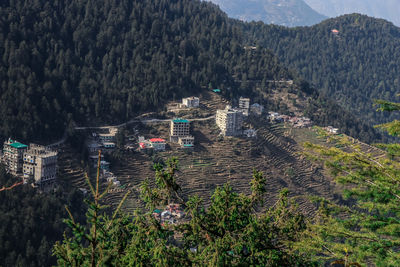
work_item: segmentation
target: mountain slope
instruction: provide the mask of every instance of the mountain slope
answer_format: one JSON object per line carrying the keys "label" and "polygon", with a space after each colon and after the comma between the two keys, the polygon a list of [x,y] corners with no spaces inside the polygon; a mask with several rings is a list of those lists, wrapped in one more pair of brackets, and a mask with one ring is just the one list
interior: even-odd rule
{"label": "mountain slope", "polygon": [[227,0],[210,0],[219,5],[221,9],[227,13],[231,17],[246,21],[262,21],[268,24],[274,24],[288,26],[304,26],[316,24],[327,18],[311,8],[302,0]]}
{"label": "mountain slope", "polygon": [[[221,88],[225,94],[233,94],[236,87],[232,77],[236,68],[241,66],[246,58],[240,28],[214,5],[189,0],[121,1],[114,2],[104,1],[82,1],[76,0],[65,2],[39,0],[33,5],[26,0],[0,2],[0,79],[1,83],[0,114],[3,118],[0,122],[0,137],[13,136],[24,139],[43,138],[61,136],[65,128],[79,125],[123,122],[143,111],[161,109],[167,100],[198,92],[209,86]],[[259,63],[252,73],[259,79],[290,78],[288,71],[281,67],[270,52],[259,54]]]}
{"label": "mountain slope", "polygon": [[[214,88],[220,88],[224,96],[231,100],[236,99],[241,95],[255,96],[258,89],[268,91],[275,87],[271,80],[295,80],[292,90],[302,91],[313,97],[306,111],[319,124],[334,124],[344,132],[358,136],[363,133],[364,141],[376,140],[376,133],[351,115],[344,112],[327,99],[322,97],[295,73],[286,69],[270,51],[260,46],[250,50],[244,48],[254,42],[245,38],[244,29],[245,23],[230,19],[214,4],[190,0],[168,0],[140,1],[123,0],[112,4],[106,0],[85,2],[74,0],[67,3],[38,0],[33,6],[29,0],[10,1],[0,4],[0,40],[0,78],[1,84],[0,91],[0,137],[12,136],[25,141],[37,140],[42,141],[61,136],[66,128],[70,130],[76,125],[116,124],[131,119],[142,112],[162,110],[167,101]],[[285,108],[276,103],[271,103],[268,109]]]}
{"label": "mountain slope", "polygon": [[340,15],[354,13],[360,13],[364,14],[378,18],[382,18],[390,21],[399,26],[400,26],[400,6],[398,0],[362,0],[364,1],[356,0],[304,0],[309,6],[320,13],[331,17],[335,17]]}
{"label": "mountain slope", "polygon": [[[387,121],[387,114],[375,112],[372,106],[373,99],[393,99],[400,90],[400,80],[398,76],[400,69],[400,29],[386,21],[356,14],[352,14],[328,20],[309,28],[301,28],[289,29],[280,27],[257,24],[248,25],[253,30],[250,40],[255,41],[270,48],[287,64],[292,66],[324,93],[335,99],[346,109],[352,112],[362,119],[374,124]],[[335,33],[331,30],[339,30]]]}

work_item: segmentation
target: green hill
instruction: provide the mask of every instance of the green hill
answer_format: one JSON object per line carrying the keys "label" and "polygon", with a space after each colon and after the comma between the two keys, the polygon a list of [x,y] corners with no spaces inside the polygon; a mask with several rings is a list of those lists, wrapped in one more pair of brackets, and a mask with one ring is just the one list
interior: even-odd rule
{"label": "green hill", "polygon": [[[84,124],[124,121],[141,111],[159,109],[168,100],[202,90],[202,86],[220,88],[227,94],[231,94],[235,87],[232,75],[246,60],[241,29],[229,20],[216,6],[198,1],[181,0],[177,1],[82,1],[76,0],[65,2],[38,0],[33,4],[29,1],[3,1],[0,5],[0,30],[0,72],[1,88],[0,113],[3,118],[0,123],[1,135],[12,135],[24,138],[60,136],[69,124]],[[257,67],[251,71],[259,79],[290,78],[288,72],[280,65],[270,52],[259,54]]]}
{"label": "green hill", "polygon": [[[87,125],[124,122],[144,111],[162,109],[167,101],[213,88],[220,88],[225,96],[231,99],[241,94],[253,96],[258,89],[265,90],[274,86],[266,81],[295,79],[294,91],[299,88],[318,99],[318,95],[294,73],[283,67],[272,53],[260,46],[250,51],[242,48],[251,44],[246,40],[243,30],[244,23],[230,19],[213,4],[199,1],[180,0],[130,1],[84,1],[74,0],[65,2],[37,0],[33,5],[29,0],[2,1],[0,5],[0,41],[0,76],[1,86],[0,109],[0,137],[13,136],[22,140],[46,140],[59,138],[66,129],[78,125]],[[343,112],[319,98],[319,103],[310,103],[313,114],[326,113],[325,117],[315,116],[317,120],[330,125],[330,118],[340,117],[337,127],[348,133],[368,132],[364,141],[376,140],[376,134],[349,116],[344,117]]]}
{"label": "green hill", "polygon": [[260,24],[252,24],[246,25],[250,35],[249,39],[273,50],[282,61],[294,68],[306,79],[316,86],[321,92],[334,99],[343,107],[365,121],[375,124],[388,120],[388,114],[376,113],[372,107],[372,99],[393,99],[400,90],[400,80],[398,76],[400,69],[400,28],[386,21],[357,14],[352,14],[325,21],[312,27],[295,28],[291,29]]}

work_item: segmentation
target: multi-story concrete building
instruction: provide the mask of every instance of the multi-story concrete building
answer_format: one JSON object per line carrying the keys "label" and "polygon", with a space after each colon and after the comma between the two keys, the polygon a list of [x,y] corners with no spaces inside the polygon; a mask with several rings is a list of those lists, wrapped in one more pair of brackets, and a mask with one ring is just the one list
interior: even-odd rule
{"label": "multi-story concrete building", "polygon": [[187,107],[199,107],[199,98],[197,97],[189,97],[187,98],[183,98],[182,100],[182,104]]}
{"label": "multi-story concrete building", "polygon": [[54,183],[57,175],[57,152],[40,145],[30,144],[29,149],[24,153],[23,158],[23,171],[24,179],[28,180],[33,178],[34,183],[42,186],[52,184]]}
{"label": "multi-story concrete building", "polygon": [[222,134],[225,136],[236,136],[242,134],[242,130],[243,114],[241,109],[232,109],[229,105],[223,110],[217,110],[216,117],[216,123],[220,129]]}
{"label": "multi-story concrete building", "polygon": [[185,136],[183,137],[179,137],[178,141],[179,145],[183,148],[193,148],[194,146],[194,137],[192,136]]}
{"label": "multi-story concrete building", "polygon": [[248,116],[249,115],[250,99],[251,98],[246,98],[240,97],[239,100],[239,108],[242,112],[244,116]]}
{"label": "multi-story concrete building", "polygon": [[190,121],[183,119],[172,119],[170,125],[170,141],[173,142],[177,143],[179,141],[179,137],[189,136],[190,134]]}
{"label": "multi-story concrete building", "polygon": [[10,138],[4,142],[3,149],[3,162],[6,167],[7,170],[14,175],[17,175],[22,174],[23,164],[23,155],[26,150],[27,150],[28,146]]}
{"label": "multi-story concrete building", "polygon": [[100,141],[105,142],[113,142],[115,141],[115,137],[118,132],[118,129],[116,128],[109,128],[107,133],[98,133],[97,135],[100,140]]}

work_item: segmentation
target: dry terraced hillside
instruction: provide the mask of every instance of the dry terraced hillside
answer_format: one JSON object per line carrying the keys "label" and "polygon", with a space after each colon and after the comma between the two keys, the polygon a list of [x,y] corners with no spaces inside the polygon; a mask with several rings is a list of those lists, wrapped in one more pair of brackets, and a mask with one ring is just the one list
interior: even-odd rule
{"label": "dry terraced hillside", "polygon": [[[176,144],[169,144],[167,151],[149,155],[137,152],[124,151],[122,159],[112,166],[112,170],[121,183],[121,187],[113,187],[105,199],[108,204],[117,205],[127,190],[133,190],[123,207],[125,211],[131,212],[142,205],[139,200],[139,185],[145,178],[153,178],[154,174],[152,167],[154,161],[164,161],[170,157],[178,157],[180,169],[178,176],[178,181],[182,187],[182,193],[185,197],[196,194],[202,197],[205,203],[209,204],[211,194],[216,187],[229,182],[237,192],[249,193],[250,187],[249,183],[254,169],[262,171],[267,179],[267,202],[273,203],[279,191],[287,187],[293,196],[298,196],[297,201],[302,209],[306,212],[312,212],[312,207],[305,195],[318,195],[333,199],[338,198],[337,189],[333,182],[320,166],[310,162],[301,154],[303,142],[325,143],[324,139],[318,138],[317,132],[312,129],[293,129],[290,125],[278,124],[270,124],[265,117],[251,117],[245,126],[257,129],[257,138],[218,137],[219,132],[214,120],[192,122],[192,132],[195,138],[195,149],[191,152],[180,150]],[[87,188],[84,179],[84,172],[70,149],[66,147],[60,157],[60,173],[63,180],[72,183],[75,187]],[[144,125],[138,123],[129,126],[139,130],[141,135],[148,137],[155,136],[168,139],[169,124],[164,122]],[[215,94],[202,95],[202,111],[196,114],[215,112],[216,108],[221,108],[228,103]],[[372,147],[363,144],[363,151],[373,151]],[[188,112],[185,117],[191,117]],[[103,181],[104,189],[107,183]]]}

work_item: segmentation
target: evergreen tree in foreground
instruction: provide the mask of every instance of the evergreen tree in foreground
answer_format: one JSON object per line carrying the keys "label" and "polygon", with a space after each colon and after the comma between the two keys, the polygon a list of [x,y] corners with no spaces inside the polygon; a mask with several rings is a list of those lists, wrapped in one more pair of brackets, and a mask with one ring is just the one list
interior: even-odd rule
{"label": "evergreen tree in foreground", "polygon": [[[262,173],[254,171],[251,183],[251,195],[237,194],[229,184],[217,188],[214,193],[210,207],[205,207],[200,197],[192,196],[186,201],[180,195],[180,188],[175,179],[175,174],[178,169],[178,161],[173,157],[164,165],[155,164],[155,186],[151,188],[149,180],[141,185],[141,197],[145,204],[147,211],[138,211],[132,216],[119,212],[122,202],[111,217],[101,211],[106,207],[101,204],[101,199],[107,192],[99,193],[99,174],[95,187],[89,182],[93,199],[88,200],[87,227],[75,222],[72,216],[66,221],[74,234],[69,237],[65,236],[63,242],[55,245],[53,250],[60,266],[313,266],[308,257],[294,249],[294,244],[299,241],[301,234],[307,230],[308,224],[305,217],[287,197],[288,191],[282,191],[274,206],[265,207],[264,196],[266,181]],[[185,207],[187,219],[175,225],[166,223],[162,224],[149,212],[170,202],[179,203]]]}
{"label": "evergreen tree in foreground", "polygon": [[[323,199],[315,199],[319,206],[319,212],[315,222],[307,231],[306,238],[297,245],[303,252],[324,260],[337,260],[333,262],[348,266],[400,266],[400,164],[398,160],[400,155],[400,144],[379,144],[378,147],[382,148],[387,153],[366,153],[357,145],[348,138],[336,137],[330,137],[333,146],[329,148],[324,146],[309,144],[305,144],[308,151],[308,156],[325,164],[331,171],[336,181],[344,187],[343,195],[348,201],[347,205],[339,205]],[[396,121],[376,126],[385,130],[393,136],[400,136],[400,121]],[[380,111],[400,111],[400,104],[384,101],[376,101]]]}

